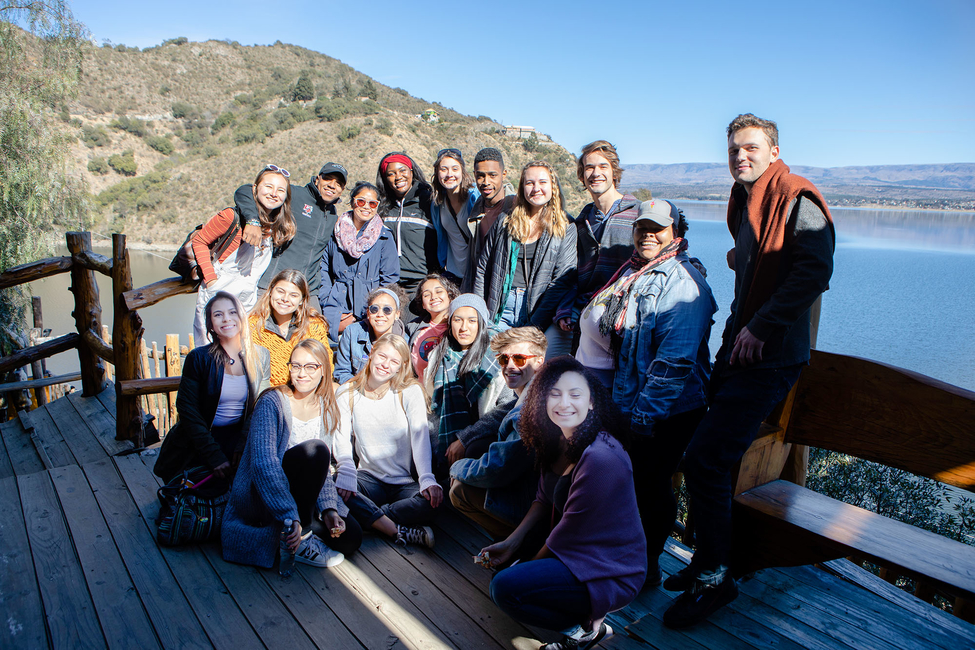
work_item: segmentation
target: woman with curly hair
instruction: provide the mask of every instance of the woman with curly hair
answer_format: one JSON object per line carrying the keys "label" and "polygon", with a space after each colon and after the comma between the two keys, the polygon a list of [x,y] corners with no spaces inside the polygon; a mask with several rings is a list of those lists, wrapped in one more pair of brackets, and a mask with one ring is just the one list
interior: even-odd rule
{"label": "woman with curly hair", "polygon": [[[277,273],[247,319],[253,343],[268,350],[270,354],[270,386],[279,386],[286,383],[290,378],[288,366],[291,354],[299,342],[306,339],[315,339],[329,346],[329,327],[325,319],[311,306],[309,285],[302,273],[291,268]],[[333,359],[330,351],[325,376],[332,377]]]}
{"label": "woman with curly hair", "polygon": [[[646,543],[635,498],[632,467],[617,425],[620,415],[602,384],[574,358],[563,356],[546,363],[531,383],[522,410],[520,423],[522,442],[534,452],[541,475],[536,499],[525,518],[507,539],[482,549],[480,558],[494,568],[535,551],[529,559],[498,572],[491,583],[491,597],[502,610],[525,624],[564,632],[563,640],[542,647],[551,650],[592,647],[612,631],[603,621],[606,614],[628,605],[642,588],[646,573]],[[529,532],[546,523],[551,527],[540,549],[522,549]]]}
{"label": "woman with curly hair", "polygon": [[411,313],[420,314],[406,325],[406,336],[411,348],[411,355],[414,371],[421,382],[423,382],[423,373],[429,361],[430,355],[443,338],[447,329],[447,318],[451,301],[461,294],[456,285],[446,277],[438,273],[428,274],[418,286],[416,293],[409,307]]}
{"label": "woman with curly hair", "polygon": [[577,254],[577,230],[565,211],[557,174],[547,162],[535,161],[526,165],[522,172],[515,206],[511,214],[495,222],[487,236],[477,264],[473,292],[484,298],[491,318],[490,324],[501,330],[517,326],[533,325],[545,332],[549,341],[548,358],[569,352],[572,336],[554,323],[557,310],[571,295],[576,276]]}

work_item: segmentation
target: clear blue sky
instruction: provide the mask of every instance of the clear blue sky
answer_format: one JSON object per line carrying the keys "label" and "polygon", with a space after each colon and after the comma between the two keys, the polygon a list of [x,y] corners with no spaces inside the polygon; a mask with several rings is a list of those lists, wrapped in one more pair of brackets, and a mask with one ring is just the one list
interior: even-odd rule
{"label": "clear blue sky", "polygon": [[819,2],[661,2],[657,1],[431,2],[342,1],[238,2],[74,0],[71,7],[97,40],[144,48],[181,35],[193,40],[226,39],[248,44],[292,43],[335,57],[383,83],[466,114],[487,115],[506,124],[533,125],[576,153],[588,141],[602,137],[616,144],[625,163],[724,162],[726,154],[725,126],[737,113],[752,112],[779,122],[782,158],[788,163],[830,167],[852,165],[975,162],[975,1],[935,0],[925,3],[896,0],[823,0]]}

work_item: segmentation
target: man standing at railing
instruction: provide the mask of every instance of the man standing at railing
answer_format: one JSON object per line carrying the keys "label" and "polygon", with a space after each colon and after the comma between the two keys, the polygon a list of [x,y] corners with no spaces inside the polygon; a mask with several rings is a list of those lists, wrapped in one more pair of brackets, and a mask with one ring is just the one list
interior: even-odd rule
{"label": "man standing at railing", "polygon": [[734,181],[728,207],[728,225],[736,244],[728,254],[729,267],[735,272],[735,295],[711,379],[709,410],[695,432],[686,452],[684,474],[688,490],[690,511],[695,523],[696,551],[689,566],[665,580],[664,589],[683,592],[665,613],[662,621],[670,627],[685,627],[698,623],[738,596],[738,588],[729,570],[732,539],[732,470],[754,439],[764,419],[788,393],[810,358],[810,308],[827,286],[832,273],[835,238],[831,217],[823,197],[810,181],[792,174],[779,158],[777,124],[746,113],[735,118],[727,129],[729,165]]}

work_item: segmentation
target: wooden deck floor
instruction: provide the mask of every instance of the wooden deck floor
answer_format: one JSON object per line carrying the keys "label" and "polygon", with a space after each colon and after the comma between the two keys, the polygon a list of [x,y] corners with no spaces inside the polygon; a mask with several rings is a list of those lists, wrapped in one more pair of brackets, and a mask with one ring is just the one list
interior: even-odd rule
{"label": "wooden deck floor", "polygon": [[[437,549],[402,549],[368,534],[360,552],[332,571],[301,566],[290,580],[281,579],[276,572],[224,563],[217,545],[171,549],[158,547],[153,538],[157,482],[150,469],[155,458],[125,453],[131,445],[115,442],[113,389],[94,399],[71,395],[0,426],[0,609],[3,615],[0,648],[293,648],[535,648],[553,635],[527,629],[498,611],[488,598],[489,572],[475,566],[470,558],[486,541],[484,534],[455,513],[445,512],[435,527]],[[674,595],[659,588],[646,591],[631,606],[609,617],[617,632],[600,646],[625,650],[664,648],[699,650],[703,648],[861,649],[930,648],[953,650],[975,647],[975,628],[933,608],[842,560],[822,569],[810,567],[763,571],[740,583],[742,596],[707,622],[683,633],[665,629],[659,619]],[[687,563],[689,552],[672,543],[661,562],[668,575]]]}

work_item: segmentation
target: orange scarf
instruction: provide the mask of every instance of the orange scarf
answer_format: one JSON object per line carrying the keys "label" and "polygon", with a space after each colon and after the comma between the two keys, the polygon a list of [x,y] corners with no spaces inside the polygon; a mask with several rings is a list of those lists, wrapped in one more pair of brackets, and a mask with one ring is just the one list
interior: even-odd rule
{"label": "orange scarf", "polygon": [[[775,161],[755,183],[747,194],[744,206],[745,217],[751,227],[758,245],[754,269],[745,304],[740,306],[738,322],[745,326],[749,323],[754,315],[771,296],[777,285],[779,264],[784,246],[790,205],[800,195],[814,202],[824,215],[832,229],[832,218],[825,200],[815,186],[805,178],[791,173],[788,166],[780,159]],[[739,227],[740,201],[745,188],[737,182],[732,189],[728,205],[727,222],[732,236],[737,238]]]}

